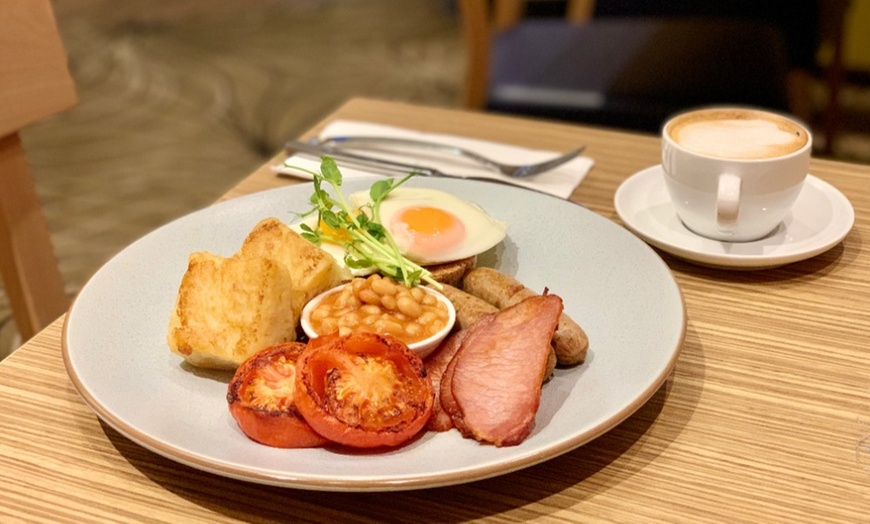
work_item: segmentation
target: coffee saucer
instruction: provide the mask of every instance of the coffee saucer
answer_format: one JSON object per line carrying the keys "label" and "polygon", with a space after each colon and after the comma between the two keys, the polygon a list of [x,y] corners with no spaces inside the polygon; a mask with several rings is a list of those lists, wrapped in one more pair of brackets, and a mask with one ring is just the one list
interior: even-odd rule
{"label": "coffee saucer", "polygon": [[836,188],[816,177],[808,174],[805,184],[792,209],[777,229],[764,238],[749,242],[726,242],[705,238],[691,231],[680,221],[670,202],[660,164],[641,171],[624,181],[616,191],[614,201],[616,211],[626,227],[650,245],[680,258],[706,266],[747,270],[772,268],[814,257],[837,245],[849,233],[854,221],[854,210],[848,199]]}

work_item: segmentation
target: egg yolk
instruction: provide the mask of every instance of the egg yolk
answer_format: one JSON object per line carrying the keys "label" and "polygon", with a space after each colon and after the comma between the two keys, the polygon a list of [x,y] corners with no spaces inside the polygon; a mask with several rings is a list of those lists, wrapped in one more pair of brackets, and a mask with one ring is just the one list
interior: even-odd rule
{"label": "egg yolk", "polygon": [[391,223],[391,230],[399,243],[400,238],[405,240],[407,254],[417,254],[427,257],[441,253],[458,244],[465,238],[465,226],[454,214],[438,208],[423,206],[405,207],[396,214]]}
{"label": "egg yolk", "polygon": [[[352,239],[350,233],[342,229],[336,229],[331,227],[323,221],[320,221],[317,229],[323,234],[335,239],[339,242],[350,242]],[[323,239],[330,243],[335,243],[328,239]]]}

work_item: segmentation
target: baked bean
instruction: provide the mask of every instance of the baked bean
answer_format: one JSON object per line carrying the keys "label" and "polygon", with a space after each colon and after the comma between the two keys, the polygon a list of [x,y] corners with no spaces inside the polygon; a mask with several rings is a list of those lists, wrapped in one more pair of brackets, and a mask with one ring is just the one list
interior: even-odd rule
{"label": "baked bean", "polygon": [[355,312],[349,313],[339,317],[339,326],[353,327],[359,324],[360,320],[359,315]]}
{"label": "baked bean", "polygon": [[335,300],[335,307],[343,307],[345,306],[350,295],[345,290],[341,292],[340,292]]}
{"label": "baked bean", "polygon": [[419,336],[422,332],[422,328],[419,324],[415,323],[410,323],[405,326],[405,333],[410,337],[415,337]]}
{"label": "baked bean", "polygon": [[427,338],[445,326],[449,315],[446,306],[434,296],[417,287],[410,289],[390,278],[373,275],[366,278],[356,278],[340,291],[325,298],[314,310],[309,318],[316,333],[321,334],[338,333],[346,333],[352,330],[372,331],[382,334],[389,334],[409,344]]}
{"label": "baked bean", "polygon": [[354,294],[352,289],[347,288],[341,292],[336,302],[336,307],[347,308],[355,308],[359,306],[359,300]]}
{"label": "baked bean", "polygon": [[337,318],[341,318],[344,316],[356,311],[356,309],[354,308],[344,307],[342,308],[333,310],[333,316]]}
{"label": "baked bean", "polygon": [[418,323],[424,325],[429,324],[433,322],[437,319],[437,314],[432,311],[426,311],[417,318]]}
{"label": "baked bean", "polygon": [[386,309],[390,311],[395,311],[397,308],[397,300],[395,296],[391,295],[381,295],[381,305]]}
{"label": "baked bean", "polygon": [[388,280],[381,278],[373,279],[371,283],[371,289],[376,293],[381,296],[395,295],[398,291],[398,287]]}
{"label": "baked bean", "polygon": [[366,304],[379,305],[380,303],[380,296],[372,290],[368,288],[360,290],[358,295],[360,300]]}
{"label": "baked bean", "polygon": [[384,333],[399,337],[404,334],[404,327],[399,323],[392,320],[381,317],[372,325],[381,332]]}
{"label": "baked bean", "polygon": [[323,333],[330,333],[336,331],[338,328],[338,318],[328,317],[322,321],[320,329]]}
{"label": "baked bean", "polygon": [[311,317],[311,321],[321,321],[328,316],[330,311],[326,308],[317,308],[312,312]]}
{"label": "baked bean", "polygon": [[380,315],[382,312],[381,308],[376,305],[372,304],[365,304],[358,309],[361,315],[367,316],[376,315]]}
{"label": "baked bean", "polygon": [[401,294],[397,300],[397,307],[400,312],[411,318],[418,318],[423,312],[422,306],[410,296]]}

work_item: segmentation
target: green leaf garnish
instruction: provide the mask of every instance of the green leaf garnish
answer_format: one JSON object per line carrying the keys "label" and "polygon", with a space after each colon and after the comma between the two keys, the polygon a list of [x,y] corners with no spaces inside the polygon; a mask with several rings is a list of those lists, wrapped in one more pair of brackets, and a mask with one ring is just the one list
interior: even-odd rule
{"label": "green leaf garnish", "polygon": [[[429,271],[404,257],[387,229],[381,223],[380,206],[390,193],[415,175],[415,171],[399,180],[388,178],[378,180],[371,187],[369,193],[371,202],[357,212],[351,208],[341,189],[343,178],[335,160],[328,156],[322,156],[320,172],[297,168],[312,175],[314,190],[309,200],[312,208],[296,216],[305,217],[317,212],[318,225],[322,223],[337,233],[325,232],[321,227],[313,228],[304,224],[300,226],[302,237],[319,246],[323,240],[343,246],[345,253],[344,262],[351,269],[375,268],[382,274],[413,288],[422,281],[431,284],[439,290],[443,286],[433,279]],[[334,189],[336,197],[332,197],[323,187],[324,180]]]}

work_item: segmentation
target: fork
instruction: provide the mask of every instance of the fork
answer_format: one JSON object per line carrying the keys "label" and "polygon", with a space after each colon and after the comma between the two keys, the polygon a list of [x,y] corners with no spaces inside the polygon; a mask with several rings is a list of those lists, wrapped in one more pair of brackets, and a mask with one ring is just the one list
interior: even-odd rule
{"label": "fork", "polygon": [[[320,147],[329,148],[336,152],[346,149],[339,146],[348,145],[347,149],[359,146],[376,146],[380,145],[395,146],[405,146],[446,152],[458,156],[466,157],[509,177],[518,178],[530,176],[553,169],[577,157],[586,148],[584,146],[549,160],[543,162],[521,165],[514,165],[502,163],[465,148],[442,143],[411,139],[374,136],[336,136],[311,140],[308,144]],[[354,155],[358,158],[364,158]]]}

